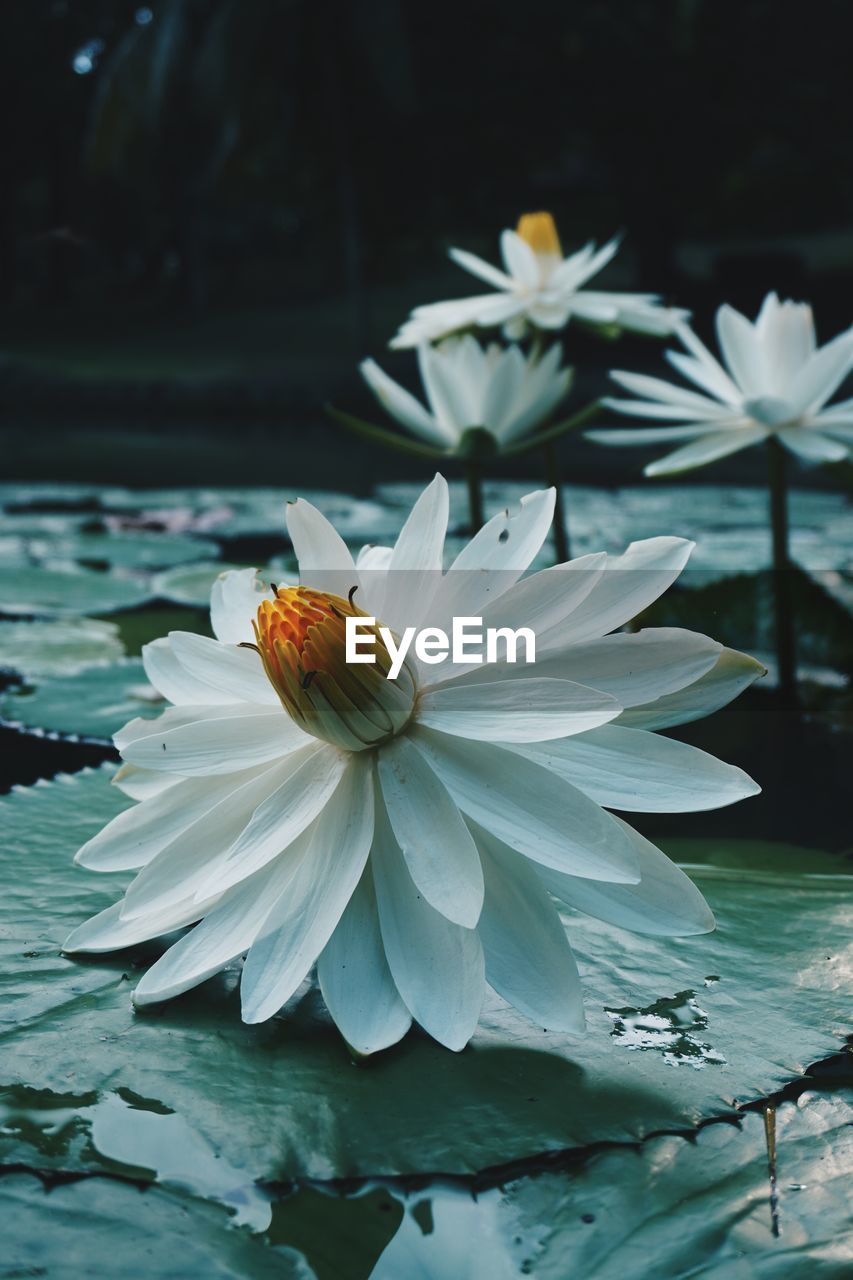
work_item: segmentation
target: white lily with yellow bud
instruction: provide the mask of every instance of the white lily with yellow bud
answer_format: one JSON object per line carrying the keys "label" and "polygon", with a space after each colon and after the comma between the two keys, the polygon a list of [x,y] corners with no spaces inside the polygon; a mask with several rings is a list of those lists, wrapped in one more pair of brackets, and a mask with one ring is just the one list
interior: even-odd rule
{"label": "white lily with yellow bud", "polygon": [[[612,810],[669,812],[711,809],[753,794],[759,789],[742,771],[654,731],[704,715],[728,702],[761,672],[759,664],[701,635],[674,629],[617,632],[673,582],[688,559],[693,544],[670,536],[633,543],[621,556],[593,555],[524,578],[552,522],[554,491],[535,492],[485,524],[445,570],[448,486],[438,475],[419,498],[393,547],[366,547],[356,559],[321,513],[303,499],[288,507],[288,528],[299,563],[301,585],[269,589],[250,570],[223,573],[212,591],[211,618],[215,639],[177,631],[146,646],[143,657],[150,682],[173,704],[157,720],[132,720],[115,738],[124,761],[115,783],[135,801],[76,855],[84,868],[138,872],[120,901],[78,928],[64,944],[67,952],[112,951],[195,924],[145,974],[134,992],[137,1006],[175,997],[245,956],[241,980],[243,1019],[254,1024],[273,1016],[294,995],[314,966],[328,1010],[352,1050],[367,1055],[399,1041],[414,1020],[442,1044],[459,1051],[476,1029],[487,984],[543,1028],[579,1032],[584,1022],[578,971],[554,899],[627,928],[658,934],[694,934],[713,928],[712,913],[689,878]],[[424,662],[411,653],[393,682],[381,630],[444,625],[462,613],[495,627],[532,627],[537,639],[535,665]],[[356,665],[345,662],[346,619],[363,618],[378,661]]]}
{"label": "white lily with yellow bud", "polygon": [[500,239],[503,270],[466,250],[453,248],[448,252],[456,263],[494,288],[493,293],[419,306],[390,343],[395,348],[416,347],[471,327],[502,327],[507,339],[523,338],[531,325],[538,330],[558,331],[574,319],[611,330],[623,329],[660,336],[667,335],[689,316],[686,311],[661,305],[659,295],[592,290],[584,286],[616,256],[620,240],[615,237],[598,249],[593,241],[565,257],[554,220],[548,211],[521,215],[516,230],[504,229]]}

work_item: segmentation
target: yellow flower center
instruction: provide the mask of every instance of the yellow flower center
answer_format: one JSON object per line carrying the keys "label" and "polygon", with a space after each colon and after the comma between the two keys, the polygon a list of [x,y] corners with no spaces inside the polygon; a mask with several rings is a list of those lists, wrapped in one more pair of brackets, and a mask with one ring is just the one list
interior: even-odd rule
{"label": "yellow flower center", "polygon": [[553,216],[548,212],[524,213],[518,220],[517,233],[533,250],[539,257],[561,261],[563,257],[562,248]]}
{"label": "yellow flower center", "polygon": [[365,638],[362,651],[375,653],[376,663],[349,664],[346,660],[346,619],[368,617],[349,599],[303,587],[277,588],[275,600],[261,602],[253,627],[265,672],[288,713],[306,732],[344,749],[357,751],[377,746],[398,734],[411,719],[417,690],[412,669],[406,662],[395,681],[387,678],[392,661],[377,624],[359,627],[359,635]]}

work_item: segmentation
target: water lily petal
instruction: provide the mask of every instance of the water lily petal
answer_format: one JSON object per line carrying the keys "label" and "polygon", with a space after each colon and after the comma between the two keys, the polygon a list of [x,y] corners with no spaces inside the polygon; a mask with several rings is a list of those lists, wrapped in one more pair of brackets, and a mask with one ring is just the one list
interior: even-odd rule
{"label": "water lily petal", "polygon": [[537,658],[536,675],[574,681],[611,695],[625,708],[650,702],[694,682],[714,667],[723,646],[707,636],[678,628],[647,628],[634,633],[618,633],[589,642],[550,649],[548,634],[543,639],[543,655]]}
{"label": "water lily petal", "polygon": [[314,824],[310,845],[292,877],[273,904],[247,956],[241,983],[242,1017],[246,1023],[262,1022],[278,1011],[300,985],[332,935],[360,879],[366,863],[374,831],[373,790],[373,761],[361,753],[351,757],[338,787]]}
{"label": "water lily petal", "polygon": [[[601,404],[606,408],[636,417],[670,420],[674,423],[684,423],[688,425],[695,422],[697,415],[694,409],[678,404],[655,402],[640,400],[629,400],[609,396],[602,399]],[[702,420],[707,423],[706,430],[714,430],[720,425],[718,420],[732,416],[732,409],[726,406],[715,404],[713,414],[702,414]]]}
{"label": "water lily petal", "polygon": [[641,933],[664,936],[686,936],[710,932],[714,927],[714,917],[701,893],[685,873],[649,841],[617,818],[632,840],[641,871],[641,880],[637,885],[596,884],[540,867],[536,869],[542,881],[553,894],[571,907],[620,927]]}
{"label": "water lily petal", "polygon": [[279,699],[266,675],[259,655],[253,650],[226,644],[195,633],[172,631],[169,635],[172,652],[185,671],[236,701],[279,706]]}
{"label": "water lily petal", "polygon": [[759,793],[761,788],[739,768],[727,764],[693,746],[643,730],[607,725],[577,737],[547,744],[529,744],[515,749],[571,783],[600,805],[631,812],[698,812],[719,808]]}
{"label": "water lily petal", "polygon": [[512,278],[493,265],[471,252],[455,248],[451,248],[448,252],[452,260],[469,272],[495,288],[502,290],[513,288],[513,282]]}
{"label": "water lily petal", "polygon": [[280,758],[306,745],[306,735],[282,709],[265,709],[246,704],[235,704],[231,707],[210,708],[209,714],[190,723],[170,727],[166,713],[157,720],[146,721],[148,732],[132,741],[117,742],[125,759],[142,767],[165,770],[187,776],[214,776],[231,773]]}
{"label": "water lily petal", "polygon": [[483,950],[476,930],[463,928],[436,911],[417,890],[394,838],[383,804],[378,804],[376,832],[371,861],[383,944],[394,982],[409,1011],[425,1030],[447,1048],[458,1051],[466,1045],[477,1026],[485,989]]}
{"label": "water lily petal", "polygon": [[731,411],[728,406],[721,405],[718,400],[707,397],[659,378],[616,370],[611,370],[609,377],[623,388],[633,394],[655,401],[679,407],[690,419],[711,418],[727,414]]}
{"label": "water lily petal", "polygon": [[533,860],[576,875],[631,883],[638,875],[632,849],[611,816],[579,790],[543,766],[507,748],[455,738],[418,725],[411,735],[437,772],[461,810],[519,852]]}
{"label": "water lily petal", "polygon": [[364,872],[339,922],[318,960],[317,975],[324,1001],[344,1040],[359,1055],[368,1055],[383,1050],[398,1042],[411,1026],[412,1018],[398,992],[389,968],[382,940],[372,874],[369,866]]}
{"label": "water lily petal", "polygon": [[842,443],[834,440],[814,428],[804,427],[793,427],[788,429],[782,429],[777,432],[778,439],[793,453],[805,461],[811,463],[822,463],[844,461],[848,456],[848,448]]}
{"label": "water lily petal", "polygon": [[574,645],[603,636],[628,622],[662,595],[683,570],[695,544],[685,539],[672,537],[657,537],[631,543],[623,554],[608,557],[604,569],[587,595],[566,619],[565,626],[559,638],[561,646]]}
{"label": "water lily petal", "polygon": [[849,329],[813,353],[805,365],[801,367],[790,384],[789,397],[796,415],[816,411],[826,403],[853,367],[853,333]]}
{"label": "water lily petal", "polygon": [[743,398],[743,392],[688,324],[684,323],[677,327],[677,335],[689,354],[669,350],[664,353],[669,362],[686,377],[724,402],[734,405],[739,404]]}
{"label": "water lily petal", "polygon": [[220,802],[236,792],[246,783],[268,770],[269,766],[262,767],[231,774],[224,778],[198,778],[173,780],[174,785],[119,813],[77,852],[75,862],[92,870],[109,871],[136,869],[146,865],[160,852]]}
{"label": "water lily petal", "polygon": [[389,563],[382,602],[377,607],[377,614],[386,625],[399,632],[407,626],[418,626],[429,609],[433,597],[440,585],[444,546],[449,513],[449,496],[446,481],[437,474],[417,500],[396,541]]}
{"label": "water lily petal", "polygon": [[564,927],[538,874],[539,870],[481,827],[473,828],[481,852],[486,882],[485,902],[478,930],[484,952],[486,981],[507,1001],[538,1025],[552,1031],[577,1032],[584,1030],[584,1016],[579,974]]}
{"label": "water lily petal", "polygon": [[716,326],[719,345],[727,367],[741,391],[747,396],[759,396],[770,390],[767,384],[767,373],[763,350],[753,326],[743,315],[726,303],[717,310]]}
{"label": "water lily petal", "polygon": [[477,923],[483,904],[483,877],[476,846],[455,803],[422,754],[404,737],[399,737],[381,749],[378,762],[378,774],[390,824],[413,881],[428,902],[450,920],[467,928],[473,928]]}
{"label": "water lily petal", "polygon": [[713,432],[685,446],[646,466],[643,473],[649,476],[673,474],[704,465],[765,440],[769,433],[764,426],[730,428]]}
{"label": "water lily petal", "polygon": [[213,586],[211,596],[211,625],[216,638],[226,644],[237,644],[254,641],[252,621],[262,600],[270,596],[269,586],[258,577],[255,569],[227,571],[219,575]]}
{"label": "water lily petal", "polygon": [[751,656],[724,647],[713,667],[693,683],[638,706],[631,706],[620,715],[617,723],[626,727],[656,730],[690,722],[711,714],[729,703],[758,678],[766,675],[766,668]]}
{"label": "water lily petal", "polygon": [[169,775],[125,763],[118,770],[111,779],[112,785],[129,797],[137,801],[145,800],[157,795],[182,781],[178,775]]}
{"label": "water lily petal", "polygon": [[[441,615],[441,623],[452,635],[453,613],[445,614],[448,604],[455,604],[457,618],[478,617],[482,625],[470,632],[486,634],[487,629],[516,631],[525,626],[535,634],[537,664],[546,639],[561,633],[563,625],[594,587],[607,564],[606,552],[580,557],[563,565],[552,567],[513,582],[515,574],[510,571],[479,575],[473,572],[451,584],[452,573],[447,574],[432,611]],[[451,654],[446,662],[421,671],[422,688],[442,687],[454,680],[483,682],[534,673],[506,660],[506,647],[502,639],[497,649],[499,661],[485,664],[483,653],[479,662],[469,660],[454,662]],[[524,658],[525,646],[520,640],[517,651]],[[471,608],[482,611],[473,615],[467,613]]]}
{"label": "water lily petal", "polygon": [[304,832],[288,849],[284,855],[223,894],[195,928],[170,947],[144,975],[133,994],[134,1005],[142,1006],[173,998],[219,972],[249,949],[269,913],[269,906],[294,878],[310,839]]}
{"label": "water lily petal", "polygon": [[514,284],[519,284],[526,290],[534,289],[539,285],[540,269],[536,253],[526,241],[514,231],[507,229],[501,234],[501,252],[507,271],[512,278]]}
{"label": "water lily petal", "polygon": [[414,396],[392,379],[371,359],[362,362],[359,367],[360,372],[378,400],[390,415],[409,431],[431,444],[442,446],[452,446],[457,438],[457,434],[435,419]]}
{"label": "water lily petal", "polygon": [[234,696],[230,696],[201,679],[197,673],[186,669],[179,661],[168,637],[160,637],[142,646],[142,661],[147,678],[158,692],[176,706],[189,706],[218,705],[240,701]]}
{"label": "water lily petal", "polygon": [[[239,874],[226,879],[221,870],[227,854],[250,822],[253,814],[270,796],[278,793],[285,779],[297,774],[304,757],[300,754],[285,762],[254,774],[236,788],[217,792],[201,815],[196,812],[194,821],[176,834],[147,862],[128,888],[122,906],[122,918],[131,919],[191,898],[202,901],[219,896],[234,883],[247,877],[268,859],[247,862]],[[285,848],[305,827],[298,827],[291,832],[283,827],[276,852]],[[304,754],[310,756],[318,753],[314,749]]]}
{"label": "water lily petal", "polygon": [[359,580],[350,551],[331,523],[310,503],[301,498],[288,504],[286,511],[287,527],[299,565],[300,581],[316,589],[346,597],[353,586],[357,586]]}
{"label": "water lily petal", "polygon": [[621,712],[622,706],[614,697],[570,680],[532,677],[515,679],[505,678],[488,682],[456,681],[444,687],[423,692],[419,702],[417,714],[418,723],[452,735],[489,742],[538,742],[584,732],[614,719]]}
{"label": "water lily petal", "polygon": [[605,427],[584,431],[584,437],[600,444],[615,446],[646,446],[656,444],[667,444],[672,441],[686,439],[694,439],[709,434],[709,424],[703,423],[698,425],[666,426],[647,428],[635,427],[623,428]]}
{"label": "water lily petal", "polygon": [[65,954],[87,953],[99,954],[120,950],[161,936],[195,923],[216,901],[215,896],[205,903],[187,899],[127,920],[121,914],[122,903],[118,902],[100,912],[74,930],[64,942],[62,949]]}
{"label": "water lily petal", "polygon": [[318,816],[332,796],[346,772],[349,756],[325,745],[319,745],[296,753],[280,767],[279,785],[258,803],[247,822],[235,837],[224,858],[210,873],[209,881],[219,892],[237,883],[273,858],[285,848]]}

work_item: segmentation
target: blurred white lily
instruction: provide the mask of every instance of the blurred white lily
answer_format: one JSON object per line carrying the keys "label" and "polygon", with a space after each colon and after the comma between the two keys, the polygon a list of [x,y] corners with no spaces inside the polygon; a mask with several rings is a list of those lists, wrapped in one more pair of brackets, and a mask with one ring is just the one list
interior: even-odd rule
{"label": "blurred white lily", "polygon": [[[367,547],[356,560],[322,513],[302,499],[288,507],[288,525],[304,585],[270,590],[250,570],[225,572],[212,590],[211,618],[215,639],[177,631],[144,647],[148,679],[174,704],[156,720],[132,720],[115,738],[125,762],[115,782],[137,802],[80,849],[76,860],[95,871],[137,870],[123,898],[75,930],[64,950],[97,952],[126,947],[200,921],[146,971],[134,993],[138,1006],[175,997],[246,955],[241,982],[243,1019],[255,1024],[277,1013],[316,964],[322,996],[347,1042],[362,1055],[398,1042],[414,1019],[442,1044],[459,1051],[477,1027],[486,983],[542,1027],[577,1032],[584,1026],[579,975],[552,894],[573,908],[651,934],[695,934],[713,928],[712,914],[690,878],[611,810],[672,812],[711,809],[756,793],[757,787],[742,771],[654,730],[697,718],[727,703],[761,672],[760,665],[704,636],[675,629],[610,634],[658,597],[681,572],[693,544],[666,536],[632,544],[622,556],[588,555],[568,566],[522,577],[545,539],[553,512],[553,490],[529,494],[515,512],[496,515],[443,571],[449,490],[438,475],[416,502],[393,548]],[[363,608],[394,632],[480,611],[486,625],[537,624],[536,665],[407,662],[400,679],[386,680],[388,666],[345,663],[345,618],[362,613],[352,602],[356,591]]]}
{"label": "blurred white lily", "polygon": [[606,445],[646,445],[690,441],[644,468],[648,476],[676,473],[701,466],[754,444],[773,439],[806,462],[834,462],[848,458],[853,441],[853,399],[824,407],[853,367],[853,327],[818,349],[811,306],[779,299],[775,293],[769,293],[754,323],[727,304],[718,308],[715,329],[723,362],[718,361],[687,325],[679,328],[678,335],[687,352],[666,351],[667,359],[698,391],[658,378],[616,370],[610,375],[620,386],[641,399],[605,398],[603,405],[624,414],[670,422],[670,426],[595,429],[586,436]]}
{"label": "blurred white lily", "polygon": [[449,455],[457,452],[467,431],[475,427],[489,431],[498,449],[517,442],[544,421],[568,392],[572,378],[572,370],[561,367],[561,348],[555,345],[540,359],[525,355],[515,344],[505,349],[493,343],[484,348],[472,335],[448,339],[435,347],[423,345],[418,348],[418,364],[428,406],[421,403],[369,358],[361,364],[360,371],[381,405],[408,432]]}
{"label": "blurred white lily", "polygon": [[564,257],[553,216],[546,211],[522,215],[515,231],[506,228],[500,237],[504,270],[465,250],[451,248],[450,257],[459,265],[493,287],[496,292],[417,307],[390,344],[395,348],[416,347],[472,326],[489,327],[502,326],[507,339],[523,338],[529,326],[548,331],[561,330],[574,318],[598,326],[624,329],[661,336],[668,334],[689,315],[686,311],[661,306],[658,295],[597,291],[584,288],[588,281],[605,267],[617,253],[620,240],[613,238],[599,250],[592,241],[571,255]]}

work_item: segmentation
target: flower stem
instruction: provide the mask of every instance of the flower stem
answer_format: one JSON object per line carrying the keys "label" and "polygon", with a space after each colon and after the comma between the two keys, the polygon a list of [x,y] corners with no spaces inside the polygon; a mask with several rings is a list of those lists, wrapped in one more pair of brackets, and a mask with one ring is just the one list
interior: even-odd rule
{"label": "flower stem", "polygon": [[792,595],[793,575],[789,552],[789,528],[785,449],[777,440],[771,437],[767,442],[769,473],[770,511],[772,535],[772,574],[774,594],[776,647],[780,699],[786,704],[796,703],[796,647]]}
{"label": "flower stem", "polygon": [[570,557],[570,551],[565,506],[556,443],[552,441],[545,444],[543,448],[547,483],[555,488],[556,496],[553,527],[553,536],[554,550],[557,564],[565,563]]}
{"label": "flower stem", "polygon": [[472,535],[478,532],[484,523],[481,474],[477,465],[469,461],[465,465],[468,494],[470,521],[470,531]]}

